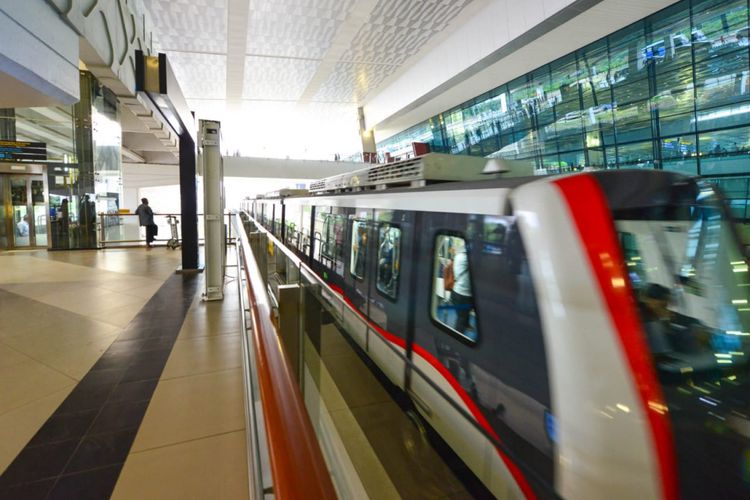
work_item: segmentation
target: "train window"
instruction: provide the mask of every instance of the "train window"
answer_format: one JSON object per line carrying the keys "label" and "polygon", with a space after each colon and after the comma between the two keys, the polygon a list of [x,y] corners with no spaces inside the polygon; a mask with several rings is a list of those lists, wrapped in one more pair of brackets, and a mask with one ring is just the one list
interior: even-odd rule
{"label": "train window", "polygon": [[620,185],[607,188],[627,272],[638,307],[644,336],[643,345],[649,349],[657,381],[660,385],[674,437],[680,491],[697,498],[746,498],[750,484],[750,456],[747,448],[750,431],[750,275],[748,263],[735,236],[733,224],[719,194],[704,181],[681,180],[671,184],[652,182],[641,191],[642,200],[622,197]]}
{"label": "train window", "polygon": [[356,278],[360,280],[364,278],[366,258],[367,242],[367,225],[366,221],[358,220],[353,220],[352,225],[351,256],[350,257],[350,273]]}
{"label": "train window", "polygon": [[434,254],[433,276],[432,285],[431,316],[433,320],[446,327],[466,340],[475,343],[478,338],[478,331],[466,243],[463,237],[453,235],[439,234],[436,239]]}
{"label": "train window", "polygon": [[401,228],[387,224],[381,224],[379,228],[378,241],[378,262],[376,286],[379,292],[393,299],[396,299],[398,288],[398,282],[400,266],[400,248]]}
{"label": "train window", "polygon": [[344,235],[345,219],[342,215],[326,214],[322,214],[324,219],[321,250],[322,256],[332,262],[343,259],[343,243]]}

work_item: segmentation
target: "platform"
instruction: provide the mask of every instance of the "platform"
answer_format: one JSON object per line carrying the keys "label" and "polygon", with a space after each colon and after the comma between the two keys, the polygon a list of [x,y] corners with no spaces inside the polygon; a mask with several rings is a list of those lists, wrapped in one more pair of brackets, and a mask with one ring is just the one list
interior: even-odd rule
{"label": "platform", "polygon": [[201,497],[244,498],[248,495],[241,370],[238,305],[235,291],[228,292],[227,301],[206,304],[200,300],[201,276],[175,275],[179,254],[161,247],[150,251],[141,248],[75,252],[17,252],[0,254],[0,472],[0,498],[128,498]]}

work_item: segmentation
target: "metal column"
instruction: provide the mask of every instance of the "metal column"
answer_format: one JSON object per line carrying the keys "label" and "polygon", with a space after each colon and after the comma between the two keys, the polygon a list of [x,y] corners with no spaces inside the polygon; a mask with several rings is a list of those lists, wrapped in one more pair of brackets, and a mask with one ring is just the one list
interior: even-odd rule
{"label": "metal column", "polygon": [[180,135],[179,147],[179,171],[181,204],[182,254],[182,270],[195,270],[199,268],[198,263],[197,201],[196,176],[196,154],[194,141],[187,131],[183,131]]}
{"label": "metal column", "polygon": [[224,221],[223,170],[222,158],[220,152],[220,122],[201,119],[199,126],[200,162],[200,169],[203,176],[204,211],[204,226],[205,244],[204,248],[205,270],[205,300],[223,300],[223,290],[226,243]]}

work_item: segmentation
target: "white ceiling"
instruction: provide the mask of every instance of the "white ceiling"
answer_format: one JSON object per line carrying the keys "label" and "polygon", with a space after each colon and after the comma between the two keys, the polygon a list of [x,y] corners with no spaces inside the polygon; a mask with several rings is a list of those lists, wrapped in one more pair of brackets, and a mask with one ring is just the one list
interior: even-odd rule
{"label": "white ceiling", "polygon": [[[156,43],[161,52],[166,52],[187,100],[200,117],[223,119],[227,113],[236,115],[226,123],[242,122],[236,114],[250,112],[253,120],[286,126],[258,113],[274,113],[274,102],[286,111],[290,104],[296,105],[302,115],[310,116],[310,104],[325,115],[343,113],[347,118],[333,121],[347,124],[348,131],[328,129],[323,139],[316,135],[314,120],[302,128],[311,131],[309,138],[299,137],[295,140],[332,141],[329,152],[347,153],[346,147],[359,149],[356,109],[407,61],[427,47],[432,39],[444,31],[473,0],[144,0],[158,35]],[[238,143],[240,153],[253,155],[252,146],[286,135],[288,131],[268,126],[258,128],[269,136]]]}

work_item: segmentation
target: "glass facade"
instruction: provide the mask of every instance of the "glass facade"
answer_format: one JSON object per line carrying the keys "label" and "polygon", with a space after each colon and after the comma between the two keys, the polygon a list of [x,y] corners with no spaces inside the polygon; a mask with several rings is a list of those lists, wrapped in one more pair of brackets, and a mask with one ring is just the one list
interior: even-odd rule
{"label": "glass facade", "polygon": [[[45,144],[47,160],[33,162],[44,165],[47,175],[44,195],[48,195],[47,209],[49,218],[44,214],[37,215],[36,203],[34,207],[36,227],[49,227],[49,237],[35,238],[36,246],[46,246],[53,249],[98,248],[98,213],[118,213],[122,187],[121,146],[121,132],[117,99],[114,93],[99,83],[91,73],[82,70],[80,74],[80,101],[73,106],[61,107],[0,109],[0,140],[41,142]],[[22,238],[17,233],[14,244],[18,245]],[[117,217],[108,217],[108,221],[117,221]],[[0,233],[0,249],[4,247]],[[17,209],[15,219],[20,217]]]}
{"label": "glass facade", "polygon": [[619,31],[378,143],[378,153],[398,157],[411,153],[411,142],[429,142],[432,151],[532,161],[538,174],[572,171],[585,166],[605,168],[657,168],[705,176],[720,186],[730,198],[734,216],[749,220],[750,178],[750,23],[747,0],[683,0]]}

